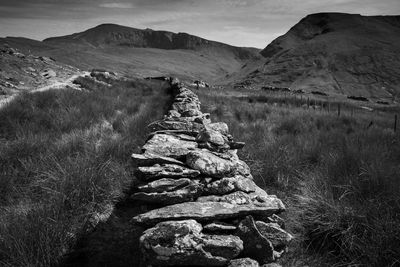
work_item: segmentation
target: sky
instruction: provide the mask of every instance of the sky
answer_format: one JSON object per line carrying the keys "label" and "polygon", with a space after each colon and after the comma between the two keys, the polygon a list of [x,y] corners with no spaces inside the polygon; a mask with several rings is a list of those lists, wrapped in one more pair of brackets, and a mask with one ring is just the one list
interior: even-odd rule
{"label": "sky", "polygon": [[326,12],[338,12],[353,13],[365,15],[400,15],[400,0],[0,0],[0,37],[11,36],[25,37],[38,40],[50,37],[65,35],[80,32],[103,23],[114,23],[141,29],[150,28],[156,30],[166,30],[176,32],[185,32],[208,39],[222,42],[237,46],[242,46],[263,48],[277,37],[284,34],[302,18],[311,13]]}

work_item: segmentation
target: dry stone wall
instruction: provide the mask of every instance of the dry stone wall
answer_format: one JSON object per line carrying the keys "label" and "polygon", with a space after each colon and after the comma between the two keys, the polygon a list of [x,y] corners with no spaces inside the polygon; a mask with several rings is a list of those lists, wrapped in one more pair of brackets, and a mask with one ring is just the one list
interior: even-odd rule
{"label": "dry stone wall", "polygon": [[144,264],[149,266],[267,266],[282,256],[293,237],[283,229],[283,220],[276,215],[286,210],[283,204],[275,195],[269,195],[254,183],[248,164],[238,158],[236,150],[243,147],[244,143],[235,141],[229,133],[227,124],[221,122],[211,123],[210,115],[201,112],[199,99],[195,93],[185,87],[175,79],[170,82],[176,98],[165,118],[148,125],[152,132],[143,148],[143,154],[133,154],[132,159],[136,167],[136,173],[141,183],[131,198],[139,202],[148,203],[154,208],[133,218],[133,223],[142,225],[147,228],[139,239]]}

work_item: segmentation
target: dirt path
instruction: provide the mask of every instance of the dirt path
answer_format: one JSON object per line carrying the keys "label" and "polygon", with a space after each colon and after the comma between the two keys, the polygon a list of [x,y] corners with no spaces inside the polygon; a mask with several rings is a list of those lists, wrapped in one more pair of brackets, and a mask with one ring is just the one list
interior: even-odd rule
{"label": "dirt path", "polygon": [[[84,72],[80,72],[71,76],[68,78],[64,80],[54,80],[44,86],[39,87],[28,92],[32,93],[41,92],[53,89],[63,89],[68,87],[73,88],[79,90],[79,87],[72,82],[79,77],[87,76],[91,73],[84,71]],[[0,109],[4,107],[7,104],[14,100],[18,95],[17,93],[6,98],[0,99]]]}

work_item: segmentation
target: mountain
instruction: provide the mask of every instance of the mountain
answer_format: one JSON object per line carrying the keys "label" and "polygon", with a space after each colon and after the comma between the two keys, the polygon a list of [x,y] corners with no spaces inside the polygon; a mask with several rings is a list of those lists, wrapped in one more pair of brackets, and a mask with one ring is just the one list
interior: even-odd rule
{"label": "mountain", "polygon": [[165,31],[157,31],[150,29],[143,30],[114,24],[102,24],[98,26],[83,32],[66,36],[49,38],[44,40],[45,43],[51,43],[55,44],[60,43],[78,43],[87,44],[96,47],[119,46],[142,48],[154,48],[170,50],[181,49],[201,50],[215,48],[219,48],[229,50],[236,56],[241,59],[246,59],[254,57],[254,52],[258,52],[257,49],[237,47],[232,46],[222,43],[208,40],[185,33],[176,33]]}
{"label": "mountain", "polygon": [[332,13],[319,13],[310,15],[303,19],[282,36],[276,39],[260,52],[264,59],[243,69],[237,74],[240,79],[254,84],[287,87],[309,91],[323,91],[329,94],[341,94],[380,98],[390,97],[394,94],[400,94],[400,16],[363,16],[354,14]]}
{"label": "mountain", "polygon": [[112,24],[103,24],[85,31],[65,36],[49,38],[42,42],[21,38],[9,37],[2,40],[23,51],[51,57],[60,62],[83,69],[102,68],[130,76],[137,76],[141,77],[162,75],[175,76],[185,79],[200,79],[212,82],[222,80],[227,76],[239,70],[246,61],[260,59],[259,49],[236,47],[202,38],[184,33],[174,33],[166,31],[156,31],[149,29],[143,30]]}

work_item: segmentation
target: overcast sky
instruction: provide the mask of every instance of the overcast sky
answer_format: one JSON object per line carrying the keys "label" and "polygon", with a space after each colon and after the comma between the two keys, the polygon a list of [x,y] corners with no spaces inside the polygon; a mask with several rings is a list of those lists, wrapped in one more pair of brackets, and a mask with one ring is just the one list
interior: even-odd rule
{"label": "overcast sky", "polygon": [[356,13],[364,15],[400,15],[400,0],[0,0],[0,36],[20,36],[40,40],[52,36],[59,36],[79,32],[103,23],[114,23],[139,28],[148,28],[178,32],[187,32],[207,39],[219,41],[238,46],[249,46],[263,48],[276,37],[285,33],[296,23],[307,14],[321,12],[337,12]]}

